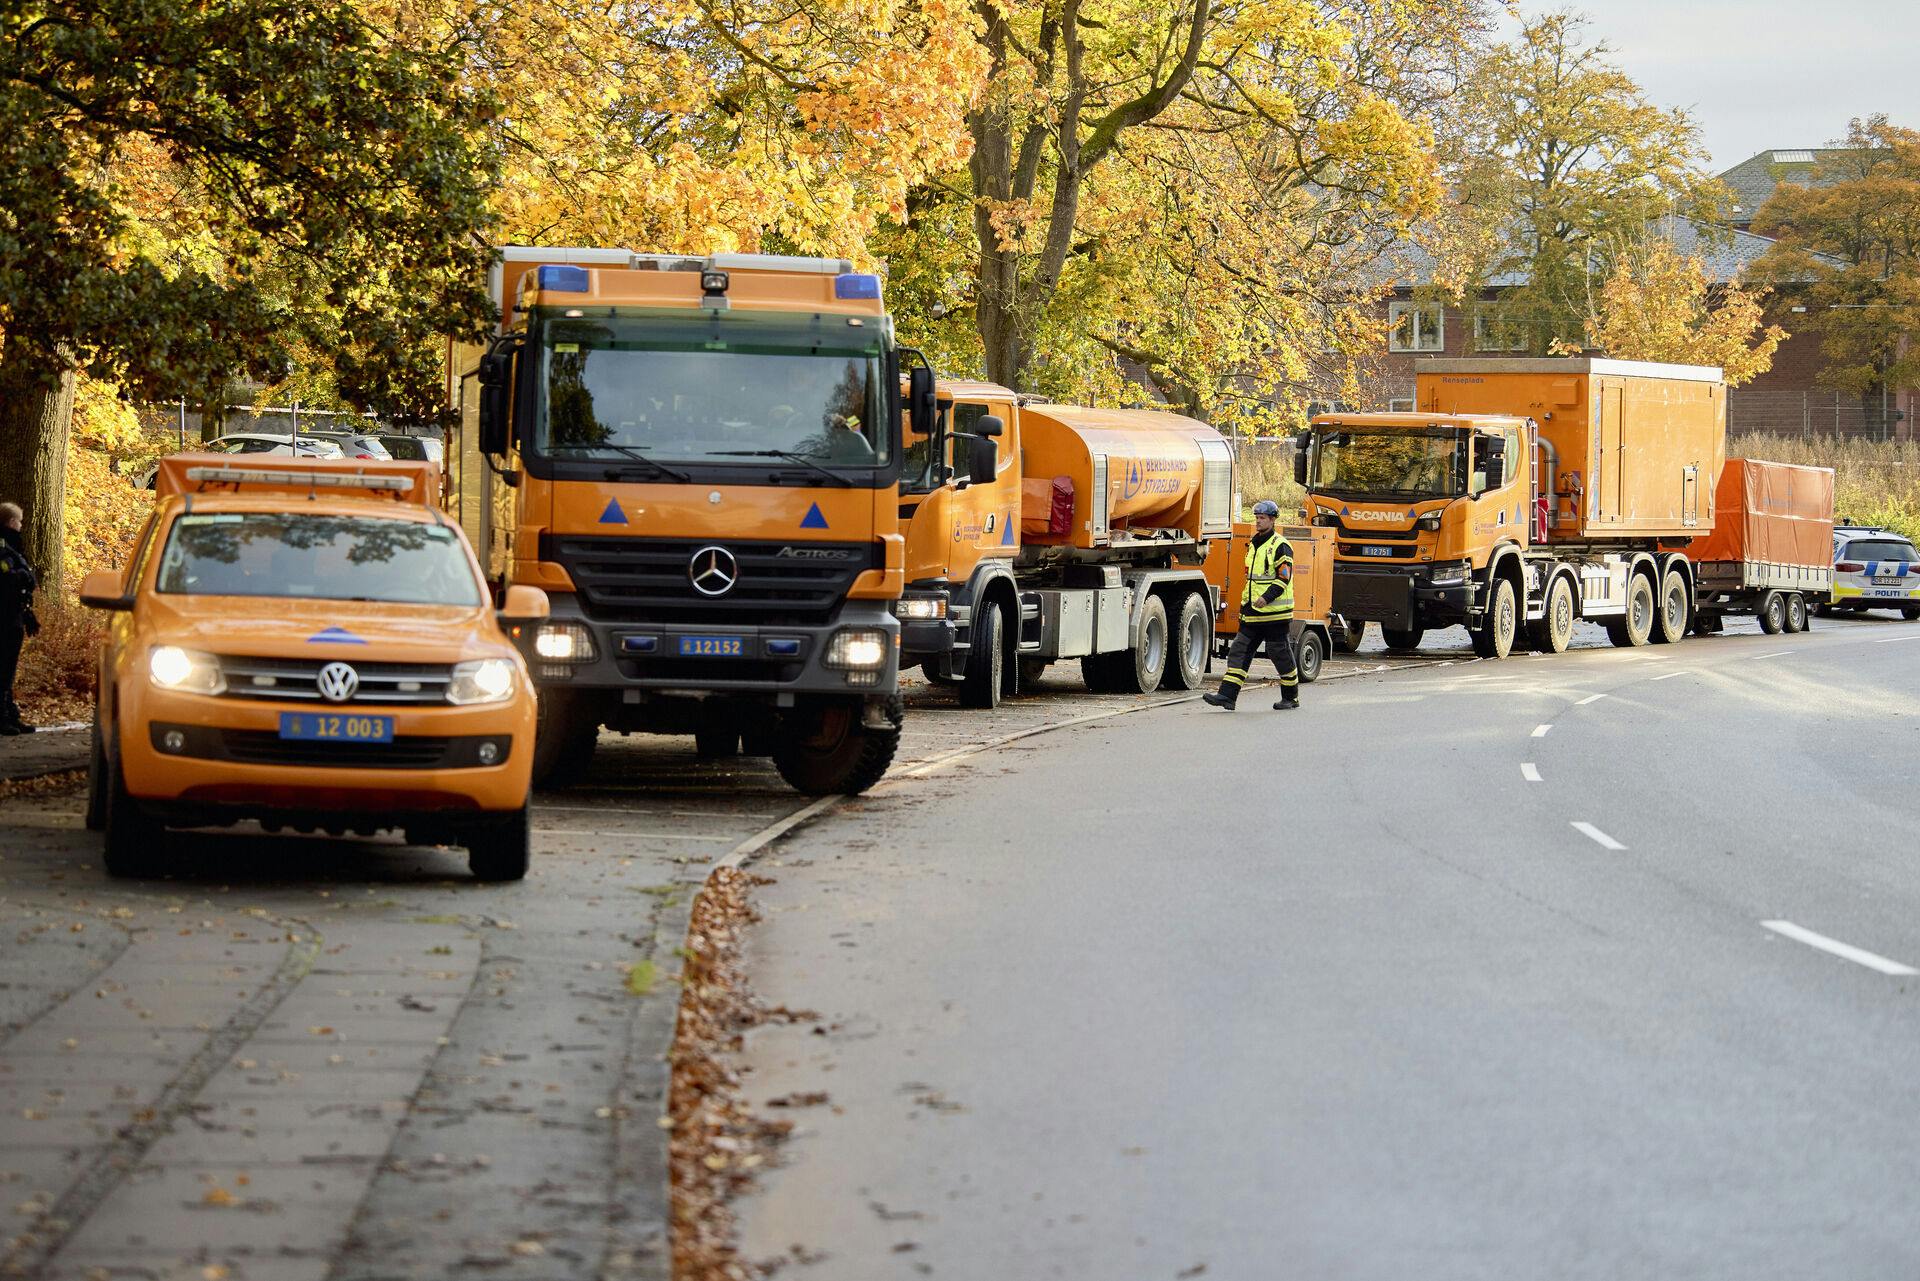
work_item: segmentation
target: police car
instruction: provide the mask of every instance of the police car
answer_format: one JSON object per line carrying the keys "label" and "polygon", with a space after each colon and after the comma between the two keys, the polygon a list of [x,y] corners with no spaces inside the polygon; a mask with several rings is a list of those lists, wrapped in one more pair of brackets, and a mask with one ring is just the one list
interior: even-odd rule
{"label": "police car", "polygon": [[1897,610],[1907,620],[1920,619],[1920,555],[1910,539],[1881,527],[1837,526],[1834,535],[1833,610],[1858,612],[1870,609]]}

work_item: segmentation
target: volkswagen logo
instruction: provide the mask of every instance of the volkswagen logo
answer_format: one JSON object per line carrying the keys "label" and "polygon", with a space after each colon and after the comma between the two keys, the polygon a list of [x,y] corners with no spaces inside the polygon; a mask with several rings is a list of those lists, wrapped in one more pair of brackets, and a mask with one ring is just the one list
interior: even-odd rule
{"label": "volkswagen logo", "polygon": [[359,677],[354,668],[343,662],[331,662],[321,668],[317,677],[317,688],[322,698],[328,702],[339,703],[353,699],[359,684]]}
{"label": "volkswagen logo", "polygon": [[726,549],[716,546],[700,548],[692,555],[688,571],[690,582],[696,591],[708,597],[722,596],[736,584],[739,574],[736,558]]}

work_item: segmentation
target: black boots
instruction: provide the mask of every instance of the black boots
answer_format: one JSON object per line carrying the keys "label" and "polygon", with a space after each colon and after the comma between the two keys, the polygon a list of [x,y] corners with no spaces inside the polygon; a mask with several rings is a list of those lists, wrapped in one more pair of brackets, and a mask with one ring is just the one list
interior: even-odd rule
{"label": "black boots", "polygon": [[1274,710],[1289,710],[1298,708],[1300,704],[1297,694],[1297,688],[1289,688],[1284,690],[1282,699],[1273,704]]}
{"label": "black boots", "polygon": [[1203,702],[1230,711],[1235,710],[1240,686],[1236,684],[1231,685],[1224,683],[1214,691],[1203,695]]}

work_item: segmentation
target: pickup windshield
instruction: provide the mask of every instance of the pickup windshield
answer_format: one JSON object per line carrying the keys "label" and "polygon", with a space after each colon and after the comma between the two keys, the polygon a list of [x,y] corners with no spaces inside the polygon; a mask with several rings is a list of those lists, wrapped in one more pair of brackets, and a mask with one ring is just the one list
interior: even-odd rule
{"label": "pickup windshield", "polygon": [[268,513],[184,513],[174,522],[157,572],[156,589],[163,594],[271,597],[466,606],[480,605],[480,583],[453,529],[445,526],[399,519]]}
{"label": "pickup windshield", "polygon": [[1414,498],[1456,497],[1465,492],[1461,432],[1445,429],[1426,431],[1372,431],[1336,428],[1320,430],[1317,435],[1317,459],[1313,489],[1350,496],[1381,495]]}
{"label": "pickup windshield", "polygon": [[870,328],[849,326],[846,318],[685,313],[663,316],[544,317],[534,323],[538,363],[535,450],[558,457],[602,459],[619,467],[651,463],[825,466],[844,469],[874,469],[889,462],[889,424],[883,339]]}

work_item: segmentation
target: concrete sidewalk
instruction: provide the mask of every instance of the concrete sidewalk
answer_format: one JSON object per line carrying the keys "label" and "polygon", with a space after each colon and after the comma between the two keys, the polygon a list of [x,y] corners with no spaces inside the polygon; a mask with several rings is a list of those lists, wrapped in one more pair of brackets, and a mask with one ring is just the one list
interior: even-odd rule
{"label": "concrete sidewalk", "polygon": [[0,781],[22,780],[73,769],[86,769],[90,747],[89,729],[84,724],[42,728],[36,733],[0,738]]}

